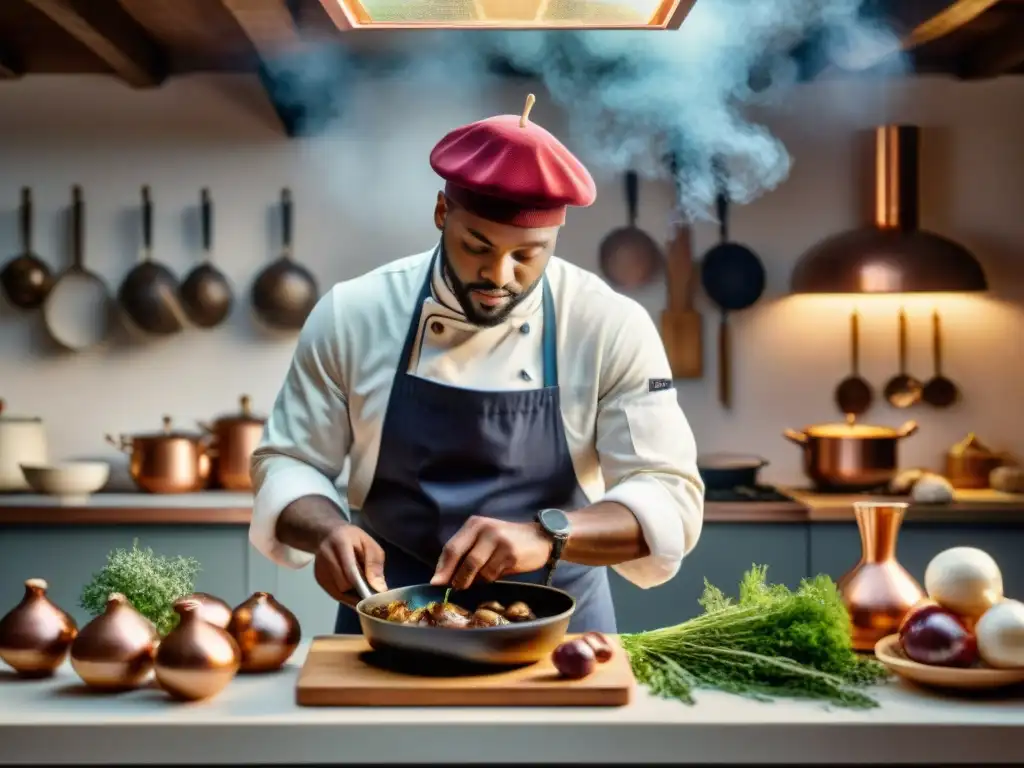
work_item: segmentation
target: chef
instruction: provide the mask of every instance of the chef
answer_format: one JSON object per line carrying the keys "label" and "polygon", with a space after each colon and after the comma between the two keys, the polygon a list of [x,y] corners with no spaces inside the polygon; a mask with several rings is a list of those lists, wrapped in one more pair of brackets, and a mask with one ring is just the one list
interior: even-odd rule
{"label": "chef", "polygon": [[[435,247],[335,285],[316,305],[304,327],[252,464],[255,499],[249,539],[270,560],[295,569],[313,562],[316,582],[335,599],[352,589],[357,572],[377,591],[419,583],[465,588],[474,582],[510,579],[552,584],[577,598],[569,631],[617,631],[607,567],[644,589],[670,580],[701,534],[703,503],[694,439],[679,403],[659,334],[647,311],[591,273],[553,256],[568,206],[589,206],[597,195],[591,174],[554,136],[529,119],[532,94],[522,115],[500,115],[452,130],[431,151],[430,165],[444,181],[432,214],[441,238]],[[336,633],[360,633],[356,612],[339,605]],[[338,490],[346,459],[350,461],[347,488]]]}

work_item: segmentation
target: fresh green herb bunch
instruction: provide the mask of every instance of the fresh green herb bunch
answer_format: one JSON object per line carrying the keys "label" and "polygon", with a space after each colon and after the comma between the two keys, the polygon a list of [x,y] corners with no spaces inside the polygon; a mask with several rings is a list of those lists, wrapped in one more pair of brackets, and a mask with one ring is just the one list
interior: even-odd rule
{"label": "fresh green herb bunch", "polygon": [[177,557],[173,558],[155,554],[151,548],[140,549],[136,538],[131,550],[117,549],[111,552],[103,569],[93,575],[92,580],[83,588],[79,605],[96,617],[105,610],[109,596],[113,593],[122,593],[137,611],[154,623],[161,635],[165,635],[177,625],[178,617],[173,608],[174,601],[194,591],[195,577],[201,569],[199,563],[193,558]]}
{"label": "fresh green herb bunch", "polygon": [[766,581],[767,567],[755,565],[743,575],[736,603],[705,579],[705,589],[700,602],[706,613],[678,625],[621,637],[636,677],[658,695],[693,703],[693,689],[712,688],[761,700],[777,696],[822,699],[839,706],[865,708],[877,706],[877,702],[857,688],[882,680],[888,675],[877,661],[861,658],[852,650],[850,617],[835,584],[825,575],[803,580],[795,592],[782,585],[769,585]]}

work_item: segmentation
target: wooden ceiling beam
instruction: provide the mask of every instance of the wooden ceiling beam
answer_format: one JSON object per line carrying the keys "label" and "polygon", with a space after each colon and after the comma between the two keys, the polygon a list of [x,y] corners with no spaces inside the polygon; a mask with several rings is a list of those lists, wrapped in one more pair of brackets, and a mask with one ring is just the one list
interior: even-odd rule
{"label": "wooden ceiling beam", "polygon": [[89,0],[23,0],[42,13],[106,64],[126,83],[137,88],[155,87],[162,83],[167,73],[162,54],[141,28],[119,4]]}
{"label": "wooden ceiling beam", "polygon": [[1024,23],[1015,23],[977,43],[976,52],[966,57],[957,74],[964,79],[978,79],[993,78],[1008,73],[1024,64]]}
{"label": "wooden ceiling beam", "polygon": [[1001,2],[1001,0],[954,0],[945,8],[917,26],[902,38],[901,44],[904,51],[908,51],[957,31]]}
{"label": "wooden ceiling beam", "polygon": [[222,4],[235,20],[250,41],[259,58],[258,73],[261,82],[287,135],[293,137],[300,131],[302,114],[294,105],[285,103],[280,96],[280,87],[275,79],[273,63],[276,58],[299,47],[304,40],[286,0],[221,0]]}
{"label": "wooden ceiling beam", "polygon": [[16,64],[10,57],[3,52],[0,52],[0,80],[8,80],[20,78],[23,74],[21,67]]}

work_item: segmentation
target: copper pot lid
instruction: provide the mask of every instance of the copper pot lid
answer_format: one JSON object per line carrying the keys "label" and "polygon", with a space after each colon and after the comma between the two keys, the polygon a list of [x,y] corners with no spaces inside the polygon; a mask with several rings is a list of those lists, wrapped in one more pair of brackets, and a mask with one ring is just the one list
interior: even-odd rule
{"label": "copper pot lid", "polygon": [[909,421],[899,427],[861,424],[857,423],[852,415],[848,415],[845,423],[830,423],[807,426],[803,431],[808,437],[821,438],[885,439],[903,438],[916,430],[917,426],[915,422]]}
{"label": "copper pot lid", "polygon": [[173,421],[171,417],[166,415],[162,417],[163,428],[162,431],[150,433],[143,433],[130,436],[132,440],[153,441],[181,439],[197,442],[203,439],[203,435],[199,433],[172,430]]}
{"label": "copper pot lid", "polygon": [[215,423],[219,426],[264,425],[266,422],[266,418],[252,413],[251,398],[249,395],[241,395],[239,399],[240,412],[218,417]]}
{"label": "copper pot lid", "polygon": [[4,400],[0,398],[0,422],[5,423],[41,423],[41,417],[26,417],[9,415],[5,413],[6,405]]}
{"label": "copper pot lid", "polygon": [[996,454],[981,442],[974,433],[969,433],[963,440],[955,444],[949,451],[949,455],[954,457],[965,456],[973,456],[994,457]]}

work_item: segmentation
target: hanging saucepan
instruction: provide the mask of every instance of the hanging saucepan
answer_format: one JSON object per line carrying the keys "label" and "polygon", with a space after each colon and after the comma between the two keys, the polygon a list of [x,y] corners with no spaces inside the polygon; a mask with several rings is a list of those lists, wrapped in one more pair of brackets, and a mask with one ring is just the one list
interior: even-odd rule
{"label": "hanging saucepan", "polygon": [[728,198],[724,190],[717,195],[716,204],[720,227],[720,242],[709,250],[704,257],[701,266],[701,281],[707,296],[719,307],[721,314],[719,333],[719,401],[726,408],[731,408],[731,385],[730,346],[728,324],[728,313],[748,308],[760,298],[765,288],[766,276],[764,267],[758,256],[749,247],[729,241],[728,226]]}
{"label": "hanging saucepan", "polygon": [[142,259],[125,277],[118,291],[118,301],[125,314],[136,327],[147,333],[155,335],[169,335],[181,331],[187,323],[179,298],[179,284],[175,275],[165,266],[152,260],[152,204],[149,187],[145,185],[142,189]]}
{"label": "hanging saucepan", "polygon": [[0,275],[0,284],[7,299],[10,304],[21,309],[37,309],[42,305],[53,284],[53,277],[50,268],[32,250],[32,198],[30,189],[26,186],[22,191],[20,214],[20,228],[22,247],[22,252],[7,263]]}
{"label": "hanging saucepan", "polygon": [[47,296],[43,306],[43,314],[48,332],[55,341],[68,350],[81,351],[97,345],[108,337],[111,329],[112,303],[106,283],[96,274],[86,269],[84,265],[84,205],[81,188],[76,185],[73,189],[73,199],[71,212],[73,263],[60,275]]}
{"label": "hanging saucepan", "polygon": [[201,191],[201,202],[200,211],[204,260],[191,271],[181,285],[180,294],[183,309],[194,324],[202,328],[212,328],[222,323],[229,316],[233,303],[233,291],[230,283],[226,277],[212,262],[212,205],[208,188]]}
{"label": "hanging saucepan", "polygon": [[614,230],[605,237],[600,246],[599,257],[601,272],[613,287],[624,290],[636,289],[651,283],[664,268],[664,258],[658,245],[650,235],[636,226],[639,182],[636,172],[628,171],[625,177],[625,185],[628,220],[627,225]]}
{"label": "hanging saucepan", "polygon": [[281,330],[300,330],[319,298],[319,289],[312,273],[293,259],[292,240],[293,218],[293,207],[290,189],[284,188],[281,195],[282,235],[283,244],[281,255],[258,275],[251,288],[251,300],[257,316],[270,327]]}

